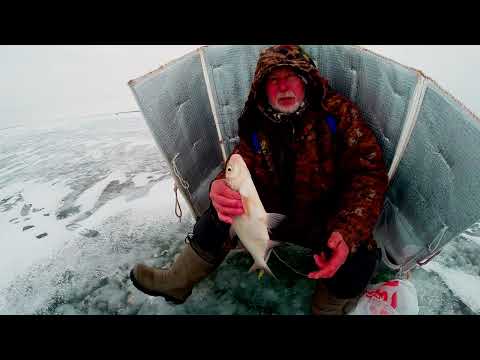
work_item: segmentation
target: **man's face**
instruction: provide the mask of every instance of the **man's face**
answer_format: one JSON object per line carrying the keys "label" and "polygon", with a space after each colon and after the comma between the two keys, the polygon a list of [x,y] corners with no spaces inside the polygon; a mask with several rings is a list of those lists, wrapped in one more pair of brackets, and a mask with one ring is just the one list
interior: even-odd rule
{"label": "man's face", "polygon": [[266,79],[266,92],[268,100],[273,109],[283,113],[292,113],[296,111],[304,100],[305,92],[304,83],[300,77],[296,75],[294,71],[287,67],[281,67],[273,70]]}

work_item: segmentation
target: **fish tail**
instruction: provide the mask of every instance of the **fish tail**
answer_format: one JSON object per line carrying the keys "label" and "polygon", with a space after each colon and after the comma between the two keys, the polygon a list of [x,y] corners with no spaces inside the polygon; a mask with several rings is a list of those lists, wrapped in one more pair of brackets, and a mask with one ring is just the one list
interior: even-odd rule
{"label": "fish tail", "polygon": [[[265,262],[261,263],[255,262],[249,270],[249,272],[253,272],[257,270],[259,270],[263,271],[267,273],[271,276],[277,280],[279,279],[273,274],[273,273],[269,267]],[[258,277],[261,278],[261,275]]]}

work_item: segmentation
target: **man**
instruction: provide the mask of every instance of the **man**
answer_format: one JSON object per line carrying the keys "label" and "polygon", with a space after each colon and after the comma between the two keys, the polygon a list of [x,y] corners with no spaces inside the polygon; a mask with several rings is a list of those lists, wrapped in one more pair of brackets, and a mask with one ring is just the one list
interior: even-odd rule
{"label": "man", "polygon": [[[380,256],[372,232],[383,205],[388,179],[381,149],[373,133],[363,120],[357,107],[349,100],[331,89],[310,58],[299,46],[281,45],[265,49],[260,55],[250,93],[239,121],[240,144],[232,152],[243,155],[266,211],[285,214],[287,218],[272,234],[272,239],[294,243],[310,248],[315,252],[311,265],[317,267],[308,277],[318,281],[312,301],[312,313],[317,314],[343,314],[347,303],[361,295],[371,278]],[[212,183],[210,192],[211,206],[198,221],[188,244],[169,270],[156,270],[140,264],[131,271],[131,278],[136,287],[148,294],[162,297],[181,304],[191,293],[193,286],[212,272],[236,244],[228,236],[229,225],[234,217],[243,213],[240,195],[226,186],[223,170]]]}

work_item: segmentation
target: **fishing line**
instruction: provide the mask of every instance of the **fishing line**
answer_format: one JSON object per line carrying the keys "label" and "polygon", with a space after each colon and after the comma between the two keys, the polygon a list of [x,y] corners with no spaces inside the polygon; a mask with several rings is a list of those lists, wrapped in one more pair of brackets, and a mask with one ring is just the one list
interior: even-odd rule
{"label": "fishing line", "polygon": [[304,277],[308,278],[308,275],[306,274],[304,274],[298,271],[290,265],[279,256],[273,248],[272,251],[277,258],[279,260],[285,265],[289,268],[294,272]]}
{"label": "fishing line", "polygon": [[[177,153],[172,160],[171,163],[174,174],[179,181],[182,186],[187,193],[189,197],[191,199],[191,195],[189,191],[189,185],[188,181],[184,180],[181,175],[176,165],[176,160],[180,153]],[[178,187],[176,180],[174,184],[175,202],[175,213],[181,223],[182,213],[177,193]]]}

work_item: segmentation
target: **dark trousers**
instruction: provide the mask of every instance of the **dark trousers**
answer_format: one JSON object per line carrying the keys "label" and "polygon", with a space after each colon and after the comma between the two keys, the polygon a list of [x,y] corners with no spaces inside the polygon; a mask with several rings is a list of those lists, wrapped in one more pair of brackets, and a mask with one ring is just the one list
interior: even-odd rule
{"label": "dark trousers", "polygon": [[[370,250],[361,245],[356,252],[349,255],[346,261],[332,278],[322,280],[329,291],[338,298],[354,298],[362,293],[370,281],[372,277],[380,259],[380,252],[378,249]],[[192,234],[188,236],[189,242],[198,255],[208,262],[215,264],[220,264],[231,249],[236,246],[236,240],[229,240],[229,231],[230,225],[222,222],[218,218],[215,209],[211,206],[198,220],[195,225]],[[288,224],[273,230],[271,238],[277,241],[281,241],[293,243],[309,248],[317,252],[319,248],[313,244],[310,244],[300,241],[306,238],[297,232],[289,231]],[[318,269],[315,264],[312,256],[311,260],[312,264],[312,271]]]}

